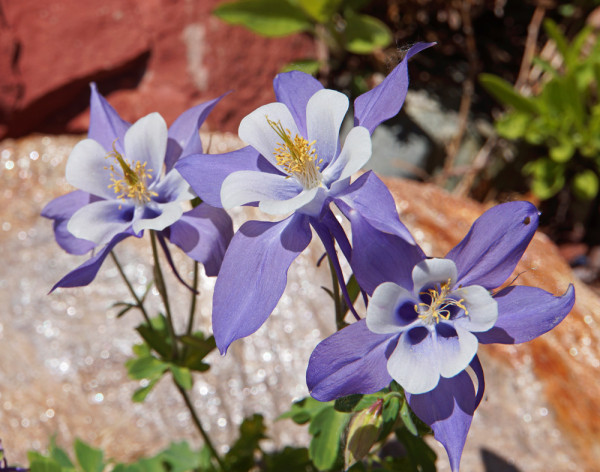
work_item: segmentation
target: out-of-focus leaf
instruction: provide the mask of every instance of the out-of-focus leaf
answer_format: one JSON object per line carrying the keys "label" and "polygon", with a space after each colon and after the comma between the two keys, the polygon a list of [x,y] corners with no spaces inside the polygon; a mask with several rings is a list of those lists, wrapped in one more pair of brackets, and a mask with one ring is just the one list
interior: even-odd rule
{"label": "out-of-focus leaf", "polygon": [[319,23],[326,23],[337,10],[343,0],[297,0],[298,3],[306,13]]}
{"label": "out-of-focus leaf", "polygon": [[273,452],[264,455],[263,460],[265,465],[264,472],[279,472],[283,471],[288,472],[315,472],[318,470],[313,466],[309,457],[307,448],[295,448],[287,446],[282,450]]}
{"label": "out-of-focus leaf", "polygon": [[306,397],[293,403],[289,411],[285,412],[278,417],[278,420],[287,418],[291,419],[298,424],[304,424],[308,422],[320,412],[320,411],[333,405],[333,402],[320,402],[310,397]]}
{"label": "out-of-focus leaf", "polygon": [[252,417],[244,419],[239,429],[239,437],[228,452],[224,459],[227,471],[234,472],[245,472],[250,470],[256,465],[254,459],[255,451],[259,450],[259,445],[260,441],[266,438],[265,434],[265,428],[262,415],[255,413]]}
{"label": "out-of-focus leaf", "polygon": [[573,189],[576,196],[583,200],[591,200],[597,195],[599,188],[599,183],[597,174],[588,169],[576,174],[573,179]]}
{"label": "out-of-focus leaf", "polygon": [[435,472],[436,470],[435,462],[437,457],[435,453],[421,437],[416,437],[411,434],[404,428],[401,428],[396,431],[396,435],[398,439],[404,446],[407,452],[407,458],[411,466],[403,469],[404,470],[411,470],[423,472]]}
{"label": "out-of-focus leaf", "polygon": [[523,96],[514,90],[512,85],[505,80],[495,75],[482,73],[478,78],[480,83],[492,96],[505,105],[515,108],[517,110],[532,114],[536,114],[538,112],[538,108],[534,100]]}
{"label": "out-of-focus leaf", "polygon": [[84,472],[100,472],[104,469],[103,456],[103,452],[100,450],[92,447],[79,439],[76,439],[74,443],[74,449],[76,458],[79,465]]}
{"label": "out-of-focus leaf", "polygon": [[400,410],[400,417],[408,431],[415,436],[419,435],[418,434],[417,428],[414,423],[411,414],[410,409],[406,400],[405,399]]}
{"label": "out-of-focus leaf", "polygon": [[303,60],[299,60],[286,64],[281,70],[281,72],[287,72],[296,70],[312,75],[316,75],[320,68],[320,64],[317,60],[309,59],[305,59]]}
{"label": "out-of-focus leaf", "polygon": [[531,175],[533,179],[531,184],[531,188],[535,195],[542,200],[550,198],[560,191],[565,184],[564,169],[563,165],[558,164],[547,158],[542,158],[529,163],[523,168],[523,172],[527,175]]}
{"label": "out-of-focus leaf", "polygon": [[160,454],[161,459],[169,465],[169,472],[184,472],[196,469],[200,466],[200,453],[191,450],[189,444],[183,441],[178,443],[171,443],[169,447]]}
{"label": "out-of-focus leaf", "polygon": [[176,383],[181,387],[186,390],[190,390],[193,385],[193,379],[189,369],[185,367],[181,367],[176,365],[171,364],[169,367]]}
{"label": "out-of-focus leaf", "polygon": [[515,111],[510,113],[507,113],[496,122],[496,129],[502,137],[513,140],[523,138],[532,119],[531,115],[524,112]]}
{"label": "out-of-focus leaf", "polygon": [[299,32],[308,30],[312,28],[312,22],[301,8],[284,0],[241,0],[236,2],[224,3],[212,11],[214,15],[231,24],[243,25],[254,32],[267,37],[284,36]]}
{"label": "out-of-focus leaf", "polygon": [[148,395],[157,383],[158,383],[159,379],[155,379],[150,381],[148,385],[140,388],[135,391],[132,396],[132,401],[138,403],[143,402]]}
{"label": "out-of-focus leaf", "polygon": [[29,464],[30,472],[61,472],[61,467],[58,462],[50,458],[47,458],[40,455],[34,459],[30,460]]}
{"label": "out-of-focus leaf", "polygon": [[344,16],[346,21],[345,38],[345,46],[348,51],[357,54],[369,54],[378,49],[384,48],[392,42],[392,36],[391,32],[387,26],[377,18],[367,15],[355,13],[349,9],[344,12]]}
{"label": "out-of-focus leaf", "polygon": [[319,412],[311,421],[309,428],[309,432],[313,437],[310,443],[309,450],[309,455],[315,466],[320,470],[327,470],[333,467],[339,455],[342,434],[350,416],[348,414],[337,412],[334,408],[330,406]]}
{"label": "out-of-focus leaf", "polygon": [[564,35],[560,30],[557,24],[551,18],[546,18],[543,25],[546,33],[556,44],[558,50],[562,56],[566,59],[568,54],[568,45],[567,40]]}
{"label": "out-of-focus leaf", "polygon": [[369,407],[379,399],[382,397],[382,394],[376,393],[374,394],[355,394],[339,398],[335,400],[334,407],[337,411],[349,413],[352,412],[357,412]]}
{"label": "out-of-focus leaf", "polygon": [[135,380],[140,380],[145,378],[152,379],[159,377],[168,367],[169,365],[151,356],[128,360],[125,364],[128,370],[129,377]]}
{"label": "out-of-focus leaf", "polygon": [[558,163],[565,163],[571,159],[575,152],[575,146],[572,140],[568,137],[564,136],[565,137],[561,137],[561,141],[558,145],[554,146],[549,149],[549,154],[552,160]]}

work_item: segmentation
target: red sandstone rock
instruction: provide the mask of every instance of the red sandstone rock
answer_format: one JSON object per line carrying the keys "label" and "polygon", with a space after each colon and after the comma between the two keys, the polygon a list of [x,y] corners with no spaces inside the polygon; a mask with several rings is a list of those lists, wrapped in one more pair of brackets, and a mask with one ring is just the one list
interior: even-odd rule
{"label": "red sandstone rock", "polygon": [[295,36],[274,41],[262,38],[238,26],[229,26],[210,14],[220,0],[185,1],[181,0],[55,0],[48,2],[41,0],[0,1],[0,12],[4,12],[5,24],[0,23],[0,137],[8,135],[16,136],[37,130],[85,132],[88,121],[85,111],[89,98],[88,83],[93,80],[126,120],[132,121],[152,111],[159,111],[170,124],[183,110],[202,101],[214,98],[230,90],[236,92],[215,109],[208,121],[210,126],[224,130],[236,131],[241,118],[258,106],[273,100],[271,81],[282,66],[293,59],[312,54],[312,42],[307,36]]}

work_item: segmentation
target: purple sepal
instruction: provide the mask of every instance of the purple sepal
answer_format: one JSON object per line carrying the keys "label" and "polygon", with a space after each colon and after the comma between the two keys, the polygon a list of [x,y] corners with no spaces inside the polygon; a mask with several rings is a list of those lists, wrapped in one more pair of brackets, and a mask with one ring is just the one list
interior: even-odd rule
{"label": "purple sepal", "polygon": [[307,136],[306,115],[306,109],[308,101],[316,92],[324,88],[321,83],[310,75],[299,71],[291,71],[284,73],[278,74],[273,81],[273,85],[277,101],[286,105],[290,111],[302,136]]}
{"label": "purple sepal", "polygon": [[388,385],[392,379],[386,369],[388,351],[395,348],[394,335],[384,335],[372,333],[366,326],[365,320],[361,320],[350,325],[335,333],[319,343],[311,355],[308,365],[306,379],[309,390],[312,396],[319,401],[328,401],[347,395],[360,393],[365,394],[377,392]]}
{"label": "purple sepal", "polygon": [[203,152],[202,145],[199,134],[199,129],[216,104],[230,92],[227,92],[219,97],[210,101],[200,104],[182,113],[169,128],[168,133],[168,141],[165,159],[166,172],[169,172],[180,157]]}
{"label": "purple sepal", "polygon": [[223,209],[213,207],[204,203],[183,214],[181,218],[164,231],[170,241],[184,251],[188,256],[204,265],[206,276],[217,276],[227,248],[233,236],[233,228],[231,218]]}
{"label": "purple sepal", "polygon": [[277,304],[287,284],[287,272],[290,265],[308,245],[312,236],[307,216],[295,214],[282,221],[276,222],[249,221],[243,224],[233,238],[224,259],[215,285],[213,301],[213,330],[217,346],[223,355],[232,342],[255,332],[263,324]]}
{"label": "purple sepal", "polygon": [[423,50],[435,44],[436,43],[417,43],[408,50],[404,58],[383,81],[383,82],[373,89],[357,97],[354,103],[355,115],[354,122],[355,126],[363,126],[369,130],[371,134],[378,125],[384,121],[397,115],[403,104],[407,93],[409,81],[408,70],[408,60],[413,56]]}
{"label": "purple sepal", "polygon": [[346,189],[335,197],[334,201],[347,218],[350,219],[351,210],[355,210],[376,229],[383,232],[394,234],[404,239],[411,244],[415,244],[412,236],[408,230],[399,220],[394,199],[386,186],[373,172],[369,171],[361,176]]}
{"label": "purple sepal", "polygon": [[471,364],[478,378],[477,392],[468,372],[463,371],[454,377],[448,378],[441,377],[437,387],[433,390],[424,394],[412,395],[406,391],[406,397],[412,410],[418,417],[432,428],[435,437],[444,447],[448,454],[452,471],[458,472],[461,457],[474,412],[483,394],[484,385],[483,374],[479,361],[476,356]]}
{"label": "purple sepal", "polygon": [[350,263],[359,284],[368,294],[372,294],[376,287],[385,282],[393,282],[410,291],[413,286],[412,273],[414,266],[424,259],[425,255],[418,245],[412,244],[397,235],[382,232],[377,230],[361,215],[357,212],[348,212],[349,218],[351,223],[353,250]]}
{"label": "purple sepal", "polygon": [[195,154],[182,158],[174,166],[189,184],[197,195],[205,202],[212,206],[222,208],[220,190],[223,182],[227,176],[236,171],[248,170],[277,173],[276,169],[252,147],[248,146],[238,150],[223,154]]}
{"label": "purple sepal", "polygon": [[526,286],[508,286],[493,297],[498,304],[499,317],[493,328],[485,332],[474,333],[477,337],[480,343],[487,344],[491,343],[512,344],[527,342],[551,330],[563,320],[573,307],[575,300],[575,291],[571,284],[563,296],[555,296],[548,292],[539,288]]}
{"label": "purple sepal", "polygon": [[93,256],[78,267],[67,274],[58,282],[54,286],[51,290],[50,293],[59,287],[78,287],[90,284],[94,279],[102,264],[114,246],[126,238],[133,235],[129,232],[126,232],[118,234],[107,244]]}
{"label": "purple sepal", "polygon": [[90,123],[87,137],[100,143],[109,152],[113,147],[113,142],[116,149],[122,153],[124,144],[124,136],[131,124],[122,119],[119,115],[103,96],[98,93],[96,85],[93,81],[90,85],[91,90],[90,109]]}
{"label": "purple sepal", "polygon": [[446,257],[453,260],[456,264],[458,272],[457,285],[469,286],[474,285],[480,285],[488,289],[498,288],[510,276],[530,242],[538,226],[538,212],[534,205],[525,201],[518,201],[501,204],[493,207],[482,214],[473,224],[469,232],[462,241],[449,252]]}
{"label": "purple sepal", "polygon": [[77,210],[90,203],[90,194],[81,190],[77,190],[56,198],[47,204],[41,212],[41,216],[53,220],[53,227],[56,241],[62,249],[71,254],[80,255],[87,253],[95,247],[94,242],[74,237],[67,229],[67,225],[70,218]]}

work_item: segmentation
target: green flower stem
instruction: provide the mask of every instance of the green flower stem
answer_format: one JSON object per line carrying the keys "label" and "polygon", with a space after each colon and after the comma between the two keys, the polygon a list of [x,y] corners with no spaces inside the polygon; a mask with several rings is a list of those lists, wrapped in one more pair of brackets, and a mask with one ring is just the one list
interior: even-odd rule
{"label": "green flower stem", "polygon": [[141,312],[147,323],[151,330],[152,329],[152,325],[150,321],[150,318],[143,304],[143,301],[139,298],[123,270],[122,266],[118,260],[114,251],[111,251],[110,254],[121,276],[128,288],[131,294],[135,300],[138,308]]}
{"label": "green flower stem", "polygon": [[177,339],[174,328],[166,286],[160,265],[157,247],[155,230],[151,230],[150,233],[153,257],[154,259],[154,275],[156,286],[159,292],[165,308],[167,326],[172,344],[172,359],[177,359],[179,351],[177,343]]}
{"label": "green flower stem", "polygon": [[327,255],[328,260],[332,279],[332,290],[335,309],[336,323],[336,328],[338,331],[344,327],[344,321],[345,313],[342,308],[343,302],[341,295],[340,288],[340,281],[339,281],[332,261],[329,255]]}
{"label": "green flower stem", "polygon": [[197,288],[198,284],[199,266],[198,262],[194,261],[194,267],[193,282],[192,287],[194,290],[191,294],[190,309],[189,313],[188,324],[186,334],[191,335],[193,331],[193,327],[198,293]]}
{"label": "green flower stem", "polygon": [[186,405],[192,416],[193,421],[196,427],[200,433],[202,437],[212,456],[213,456],[217,463],[221,472],[226,472],[225,466],[206,431],[205,431],[192,403],[185,389],[176,383],[175,384],[183,398]]}

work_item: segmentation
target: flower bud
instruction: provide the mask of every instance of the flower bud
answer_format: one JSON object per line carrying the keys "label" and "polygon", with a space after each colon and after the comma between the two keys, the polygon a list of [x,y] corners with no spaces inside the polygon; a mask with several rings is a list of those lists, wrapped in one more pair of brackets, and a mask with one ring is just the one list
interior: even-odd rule
{"label": "flower bud", "polygon": [[361,411],[353,417],[349,425],[344,457],[346,469],[367,455],[371,448],[377,441],[381,432],[383,422],[382,415],[383,399],[378,399],[373,405]]}

